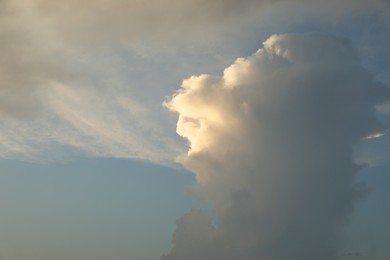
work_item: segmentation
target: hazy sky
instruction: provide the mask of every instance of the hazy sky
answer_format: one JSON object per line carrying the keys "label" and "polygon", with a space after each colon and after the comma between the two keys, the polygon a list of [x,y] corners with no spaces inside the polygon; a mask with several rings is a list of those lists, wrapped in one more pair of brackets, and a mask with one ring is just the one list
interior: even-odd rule
{"label": "hazy sky", "polygon": [[390,123],[390,2],[385,0],[292,1],[282,0],[170,0],[88,0],[82,1],[0,0],[0,260],[104,259],[159,260],[204,259],[283,260],[390,259],[389,199],[390,167],[390,139],[387,129]]}

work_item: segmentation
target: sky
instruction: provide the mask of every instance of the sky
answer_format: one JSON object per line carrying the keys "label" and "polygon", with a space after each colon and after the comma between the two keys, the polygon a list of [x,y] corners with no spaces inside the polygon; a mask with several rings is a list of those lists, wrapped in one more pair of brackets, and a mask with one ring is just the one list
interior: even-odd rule
{"label": "sky", "polygon": [[0,260],[93,259],[168,260],[191,259],[295,260],[390,259],[389,197],[390,165],[390,54],[390,2],[385,0],[292,0],[215,0],[153,0],[146,3],[140,0],[88,0],[82,1],[0,0]]}

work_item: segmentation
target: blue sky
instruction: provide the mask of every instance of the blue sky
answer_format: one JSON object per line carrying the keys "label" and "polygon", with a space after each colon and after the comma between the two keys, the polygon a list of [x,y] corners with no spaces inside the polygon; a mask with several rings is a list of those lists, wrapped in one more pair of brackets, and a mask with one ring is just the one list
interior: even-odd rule
{"label": "blue sky", "polygon": [[2,161],[1,188],[1,255],[2,259],[129,259],[153,259],[170,248],[170,238],[177,217],[193,207],[204,207],[183,190],[194,182],[192,175],[185,171],[135,161],[116,159],[88,159],[84,158],[65,163],[36,164],[13,161]]}
{"label": "blue sky", "polygon": [[[389,218],[390,138],[387,130],[390,120],[390,107],[385,89],[390,85],[390,7],[388,1],[305,1],[205,1],[199,0],[143,2],[139,0],[88,1],[6,0],[0,3],[0,55],[0,187],[0,260],[102,259],[158,260],[195,259],[204,251],[203,260],[228,257],[250,260],[268,257],[272,260],[280,260],[290,252],[297,252],[297,259],[309,259],[320,243],[331,245],[319,254],[318,259],[389,259],[390,253],[386,242],[390,241]],[[323,223],[316,233],[310,233],[313,228],[302,226],[304,222]],[[317,239],[303,252],[293,250],[308,242],[313,234]],[[363,139],[373,131],[384,135],[376,139]],[[361,170],[353,170],[354,161],[367,167]],[[297,244],[282,242],[297,236]],[[313,178],[300,173],[314,171]],[[367,183],[362,190],[354,183]],[[313,214],[324,209],[324,217]],[[318,207],[310,198],[325,204]],[[372,96],[369,87],[378,88]],[[315,165],[322,165],[317,174]]]}

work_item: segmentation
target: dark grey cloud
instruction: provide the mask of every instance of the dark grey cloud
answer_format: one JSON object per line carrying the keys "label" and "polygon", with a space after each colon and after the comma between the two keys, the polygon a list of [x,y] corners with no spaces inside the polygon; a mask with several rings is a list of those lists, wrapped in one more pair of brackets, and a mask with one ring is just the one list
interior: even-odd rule
{"label": "dark grey cloud", "polygon": [[179,162],[195,173],[198,182],[192,189],[193,194],[209,205],[216,218],[216,226],[212,225],[206,213],[192,211],[178,220],[171,251],[162,257],[163,260],[196,259],[243,259],[247,260],[262,259],[280,260],[287,259],[307,260],[312,259],[325,260],[336,259],[342,247],[340,232],[355,204],[367,192],[364,184],[355,182],[355,174],[364,166],[355,164],[353,157],[355,146],[364,136],[385,129],[374,116],[374,105],[388,100],[389,94],[384,85],[374,82],[373,77],[361,65],[355,48],[346,39],[320,34],[287,34],[272,36],[264,43],[264,47],[250,57],[237,59],[235,63],[226,69],[222,77],[206,75],[194,76],[184,81],[182,87],[166,104],[169,109],[179,113],[177,132],[189,141],[189,153],[179,158]]}

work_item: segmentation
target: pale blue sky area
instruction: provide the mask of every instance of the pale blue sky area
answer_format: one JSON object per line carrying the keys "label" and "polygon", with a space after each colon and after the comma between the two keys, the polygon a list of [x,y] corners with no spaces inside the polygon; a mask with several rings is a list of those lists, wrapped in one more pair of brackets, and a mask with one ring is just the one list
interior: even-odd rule
{"label": "pale blue sky area", "polygon": [[116,159],[81,159],[65,163],[38,164],[10,161],[0,161],[1,172],[0,177],[0,259],[60,260],[64,259],[125,259],[138,260],[157,259],[160,254],[169,250],[170,241],[177,217],[183,214],[192,207],[203,207],[183,190],[194,182],[193,175],[187,172],[135,161]]}

